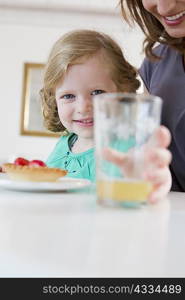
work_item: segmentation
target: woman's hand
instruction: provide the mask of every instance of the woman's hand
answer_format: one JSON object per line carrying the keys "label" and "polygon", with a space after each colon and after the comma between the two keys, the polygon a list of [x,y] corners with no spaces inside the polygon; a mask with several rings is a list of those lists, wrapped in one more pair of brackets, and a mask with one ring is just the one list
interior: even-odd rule
{"label": "woman's hand", "polygon": [[[144,149],[145,153],[144,152],[145,162],[146,166],[152,166],[143,171],[145,172],[144,178],[151,182],[153,186],[153,190],[149,196],[149,202],[154,203],[166,197],[166,196],[170,190],[172,181],[170,172],[169,167],[171,160],[171,152],[166,148],[170,145],[171,137],[169,130],[165,126],[160,126],[155,132],[150,141],[145,145]],[[133,164],[132,160],[132,156],[128,154],[121,153],[111,149],[104,149],[104,155],[105,159],[115,164],[123,170],[123,173],[129,174]],[[152,142],[152,147],[150,146]]]}

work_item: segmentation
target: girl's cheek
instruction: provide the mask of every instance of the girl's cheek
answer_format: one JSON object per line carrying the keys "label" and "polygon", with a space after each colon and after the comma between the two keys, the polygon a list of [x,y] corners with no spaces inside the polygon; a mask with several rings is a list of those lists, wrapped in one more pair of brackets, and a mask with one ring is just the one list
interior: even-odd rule
{"label": "girl's cheek", "polygon": [[73,115],[73,111],[72,107],[70,107],[66,105],[67,106],[63,105],[57,105],[58,109],[58,112],[60,119],[67,120],[71,119],[72,113]]}

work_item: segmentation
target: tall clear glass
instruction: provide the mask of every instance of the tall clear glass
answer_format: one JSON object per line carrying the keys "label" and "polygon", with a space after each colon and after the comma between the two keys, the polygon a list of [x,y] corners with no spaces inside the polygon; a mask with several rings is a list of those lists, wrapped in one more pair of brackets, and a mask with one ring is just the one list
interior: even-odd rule
{"label": "tall clear glass", "polygon": [[[145,158],[147,150],[154,145],[152,139],[153,133],[160,124],[162,101],[159,97],[151,95],[147,95],[123,93],[105,93],[94,97],[95,140],[96,168],[96,176],[97,198],[99,203],[110,206],[127,206],[131,207],[139,206],[147,201],[149,194],[152,190],[152,186],[145,178],[145,173],[148,168],[153,168]],[[124,153],[125,161],[119,167],[105,159],[105,148],[110,148],[120,152]]]}

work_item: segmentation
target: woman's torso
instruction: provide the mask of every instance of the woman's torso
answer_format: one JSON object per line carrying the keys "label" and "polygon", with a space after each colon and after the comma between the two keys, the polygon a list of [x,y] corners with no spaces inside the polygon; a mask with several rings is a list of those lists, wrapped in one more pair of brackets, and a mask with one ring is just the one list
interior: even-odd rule
{"label": "woman's torso", "polygon": [[173,182],[172,186],[172,190],[181,191],[185,191],[185,72],[183,60],[183,56],[176,51],[164,45],[160,45],[155,50],[156,54],[163,57],[162,59],[156,62],[151,62],[146,59],[140,69],[140,74],[150,94],[153,94],[159,96],[163,99],[162,120],[162,124],[169,128],[172,136],[172,141],[169,148],[171,150],[173,157],[170,167],[171,169]]}

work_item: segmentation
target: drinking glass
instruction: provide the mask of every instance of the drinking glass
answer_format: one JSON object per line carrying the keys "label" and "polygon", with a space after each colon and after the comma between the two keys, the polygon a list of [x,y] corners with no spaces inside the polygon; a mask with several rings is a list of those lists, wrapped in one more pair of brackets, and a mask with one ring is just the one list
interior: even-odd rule
{"label": "drinking glass", "polygon": [[[148,197],[152,190],[152,186],[150,182],[145,179],[146,171],[153,167],[151,163],[147,162],[146,153],[150,148],[154,146],[154,132],[160,124],[162,102],[161,98],[152,95],[123,93],[105,93],[94,97],[94,113],[95,125],[94,129],[95,143],[96,169],[96,179],[97,201],[103,205],[114,206],[120,206],[135,207],[147,202]],[[119,167],[105,159],[105,152],[107,148],[115,150],[124,154],[124,161]]]}

